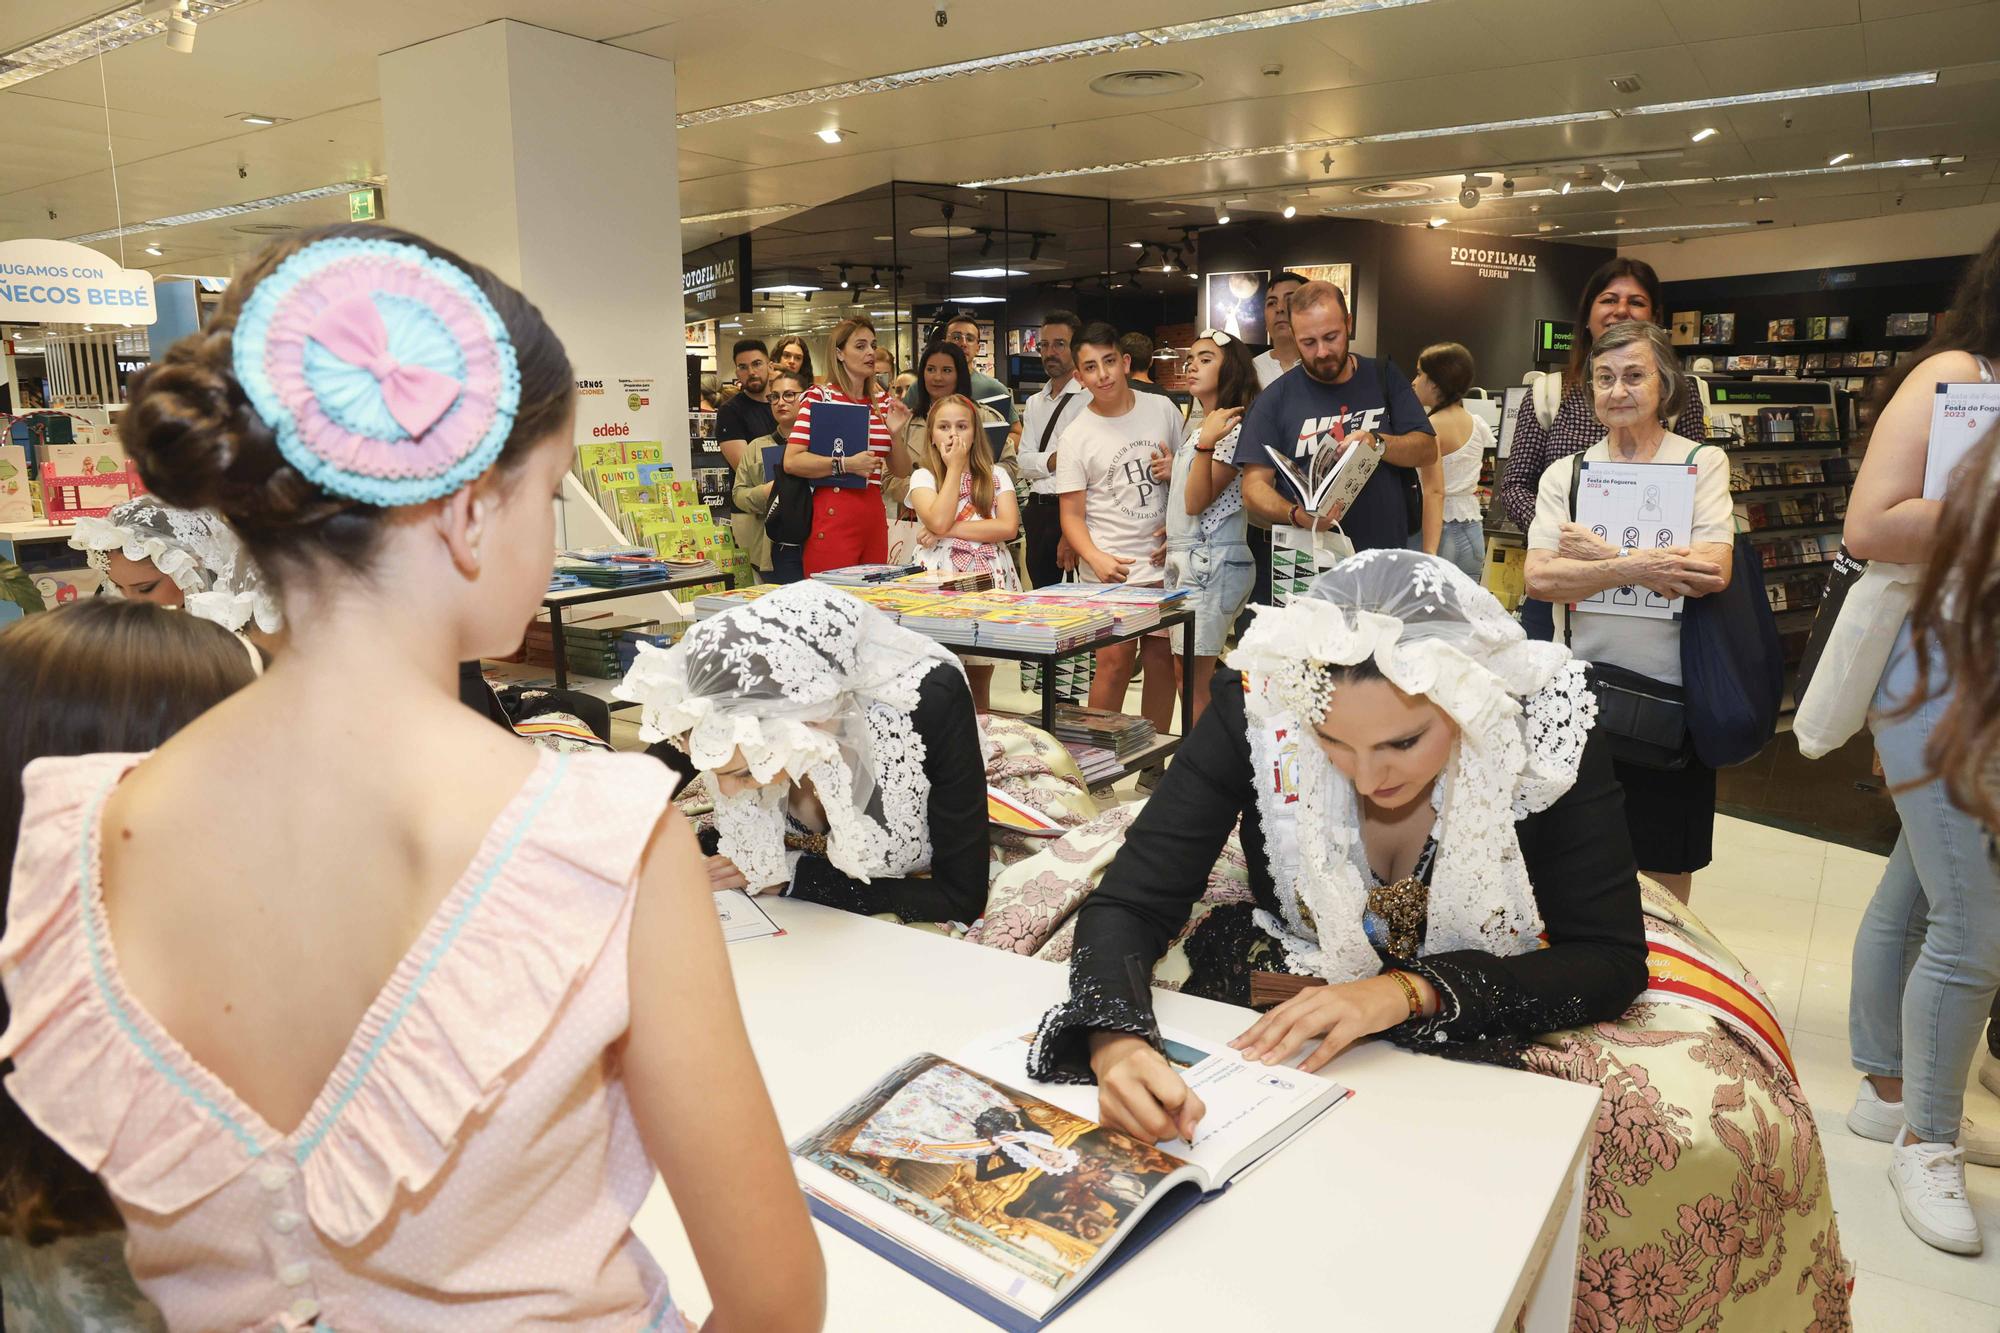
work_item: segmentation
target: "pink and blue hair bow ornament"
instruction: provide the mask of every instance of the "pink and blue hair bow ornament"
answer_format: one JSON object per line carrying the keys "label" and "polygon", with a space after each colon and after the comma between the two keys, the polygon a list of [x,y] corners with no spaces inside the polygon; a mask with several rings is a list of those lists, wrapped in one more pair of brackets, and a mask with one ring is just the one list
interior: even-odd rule
{"label": "pink and blue hair bow ornament", "polygon": [[460,268],[403,242],[343,237],[313,243],[284,261],[247,299],[233,336],[233,367],[253,406],[274,432],[283,457],[300,473],[330,493],[383,507],[418,504],[453,493],[493,466],[512,428],[520,397],[515,348],[490,301]]}

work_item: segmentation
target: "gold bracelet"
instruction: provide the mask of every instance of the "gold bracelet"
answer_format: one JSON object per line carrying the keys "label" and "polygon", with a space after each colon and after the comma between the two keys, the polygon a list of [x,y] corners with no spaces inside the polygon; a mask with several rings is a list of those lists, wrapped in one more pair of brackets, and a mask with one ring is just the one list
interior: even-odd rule
{"label": "gold bracelet", "polygon": [[1408,1018],[1413,1019],[1422,1016],[1424,1006],[1420,993],[1408,975],[1399,970],[1392,970],[1385,974],[1396,982],[1405,993],[1409,1007]]}

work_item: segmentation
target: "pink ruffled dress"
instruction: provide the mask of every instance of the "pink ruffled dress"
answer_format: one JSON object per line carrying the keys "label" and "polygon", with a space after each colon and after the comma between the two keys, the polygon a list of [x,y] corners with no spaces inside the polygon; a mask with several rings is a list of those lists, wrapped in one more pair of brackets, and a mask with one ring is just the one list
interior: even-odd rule
{"label": "pink ruffled dress", "polygon": [[0,1048],[17,1065],[6,1086],[29,1117],[108,1186],[128,1225],[127,1253],[136,1280],[176,1329],[341,1330],[685,1329],[661,1271],[629,1229],[656,1175],[639,1137],[612,1048],[628,1028],[627,948],[639,859],[669,800],[670,770],[646,756],[545,754],[368,1011],[303,1123],[290,1135],[276,1133],[166,1032],[125,990],[107,931],[99,880],[98,818],[108,792],[145,756],[117,754],[38,760],[24,771],[25,807],[0,968],[13,1014]]}

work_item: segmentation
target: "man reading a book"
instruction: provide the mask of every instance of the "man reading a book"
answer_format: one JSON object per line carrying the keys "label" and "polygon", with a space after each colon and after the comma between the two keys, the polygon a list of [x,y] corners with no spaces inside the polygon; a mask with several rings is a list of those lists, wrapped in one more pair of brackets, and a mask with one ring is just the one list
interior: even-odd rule
{"label": "man reading a book", "polygon": [[[1274,525],[1325,527],[1337,522],[1356,550],[1406,548],[1417,526],[1417,470],[1439,461],[1436,437],[1407,377],[1387,358],[1362,357],[1350,352],[1351,321],[1344,294],[1332,283],[1313,281],[1298,287],[1289,297],[1290,327],[1303,374],[1284,374],[1267,387],[1244,417],[1238,450],[1244,503],[1256,517]],[[1382,463],[1346,511],[1313,514],[1289,485],[1281,485],[1265,449],[1289,454],[1299,475],[1310,475],[1313,456],[1321,449],[1345,450],[1358,445],[1382,449]]]}
{"label": "man reading a book", "polygon": [[[1163,587],[1166,516],[1172,456],[1184,432],[1178,408],[1165,396],[1133,392],[1116,328],[1101,321],[1086,327],[1076,347],[1076,370],[1092,399],[1061,431],[1056,477],[1063,538],[1076,553],[1079,581]],[[1171,638],[1163,632],[1145,636],[1136,650],[1130,641],[1098,650],[1089,706],[1119,712],[1138,660],[1146,667],[1141,711],[1161,732],[1167,730],[1178,684]]]}

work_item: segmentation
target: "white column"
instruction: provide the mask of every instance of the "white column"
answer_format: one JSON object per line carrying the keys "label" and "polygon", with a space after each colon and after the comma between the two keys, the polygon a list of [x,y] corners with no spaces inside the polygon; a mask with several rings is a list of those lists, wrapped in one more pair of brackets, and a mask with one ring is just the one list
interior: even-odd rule
{"label": "white column", "polygon": [[684,476],[688,472],[674,79],[671,62],[511,21],[499,21],[386,54],[379,61],[388,173],[384,220],[431,238],[494,270],[533,299],[565,343],[579,377],[652,376],[668,458]]}

